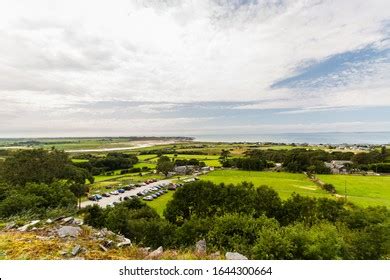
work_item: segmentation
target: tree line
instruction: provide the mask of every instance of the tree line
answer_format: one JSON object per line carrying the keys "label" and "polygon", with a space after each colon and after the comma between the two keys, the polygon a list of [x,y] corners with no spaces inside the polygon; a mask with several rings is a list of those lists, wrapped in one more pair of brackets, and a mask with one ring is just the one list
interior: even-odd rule
{"label": "tree line", "polygon": [[345,166],[349,169],[364,170],[375,170],[379,172],[389,172],[390,168],[390,163],[388,161],[389,154],[385,146],[379,151],[375,150],[367,152],[358,153],[333,151],[329,152],[322,150],[298,148],[289,150],[274,150],[270,149],[266,150],[250,149],[245,153],[245,157],[235,158],[230,157],[230,152],[225,150],[221,152],[220,160],[223,167],[233,167],[245,170],[249,170],[260,171],[265,169],[274,167],[274,163],[282,163],[284,171],[293,172],[307,172],[319,174],[328,174],[332,171],[324,163],[334,160],[352,161],[352,164]]}

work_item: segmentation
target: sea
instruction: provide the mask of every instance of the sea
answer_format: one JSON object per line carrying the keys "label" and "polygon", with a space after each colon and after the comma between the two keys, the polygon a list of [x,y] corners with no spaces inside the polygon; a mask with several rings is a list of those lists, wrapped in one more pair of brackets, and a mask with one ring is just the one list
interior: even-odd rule
{"label": "sea", "polygon": [[333,132],[311,133],[289,133],[267,134],[223,134],[193,135],[195,141],[216,142],[248,142],[252,143],[259,142],[286,143],[292,143],[322,144],[354,144],[365,145],[373,144],[377,145],[384,144],[390,144],[390,131],[388,132]]}

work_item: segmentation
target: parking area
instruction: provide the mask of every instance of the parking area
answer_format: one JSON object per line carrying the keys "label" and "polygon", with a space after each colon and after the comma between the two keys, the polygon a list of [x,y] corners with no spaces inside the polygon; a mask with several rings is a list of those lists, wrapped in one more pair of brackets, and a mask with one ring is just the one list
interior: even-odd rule
{"label": "parking area", "polygon": [[[137,187],[133,189],[125,191],[126,192],[115,194],[117,195],[113,194],[108,197],[104,197],[101,199],[97,201],[90,201],[92,200],[85,201],[81,203],[81,207],[83,208],[89,205],[93,205],[96,204],[102,207],[107,207],[107,205],[112,205],[119,202],[123,201],[125,197],[137,196],[137,193],[142,192],[146,192],[149,188],[154,188],[161,185],[167,185],[171,183],[172,183],[172,179],[168,179],[166,180],[162,180],[155,182],[142,186]],[[115,191],[117,189],[113,189],[111,190],[107,190],[107,192]]]}

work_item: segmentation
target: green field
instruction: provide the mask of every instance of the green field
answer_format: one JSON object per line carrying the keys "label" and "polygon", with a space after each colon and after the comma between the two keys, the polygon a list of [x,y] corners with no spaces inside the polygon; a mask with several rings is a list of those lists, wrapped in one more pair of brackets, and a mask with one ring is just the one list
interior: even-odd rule
{"label": "green field", "polygon": [[279,194],[282,199],[287,199],[293,192],[303,195],[318,197],[331,197],[330,195],[321,189],[307,178],[304,174],[277,172],[242,171],[240,170],[218,170],[209,173],[206,175],[201,177],[202,180],[208,180],[217,183],[229,183],[238,184],[244,181],[251,182],[256,186],[267,185],[275,189]]}
{"label": "green field", "polygon": [[71,159],[73,161],[71,162],[78,163],[87,162],[90,160],[84,159],[73,159],[75,158]]}
{"label": "green field", "polygon": [[143,162],[139,162],[132,167],[134,168],[140,168],[147,167],[151,169],[155,169],[156,168],[156,164],[154,163]]}
{"label": "green field", "polygon": [[160,197],[152,201],[147,201],[146,203],[151,207],[156,210],[157,213],[162,217],[163,217],[163,212],[166,207],[166,204],[172,199],[174,192],[175,191],[167,191],[169,192]]}
{"label": "green field", "polygon": [[345,187],[346,185],[347,197],[348,201],[364,207],[369,206],[373,206],[382,205],[390,208],[390,176],[373,176],[351,175],[318,175],[317,177],[323,182],[332,184],[335,186],[336,190],[339,195],[345,195]]}

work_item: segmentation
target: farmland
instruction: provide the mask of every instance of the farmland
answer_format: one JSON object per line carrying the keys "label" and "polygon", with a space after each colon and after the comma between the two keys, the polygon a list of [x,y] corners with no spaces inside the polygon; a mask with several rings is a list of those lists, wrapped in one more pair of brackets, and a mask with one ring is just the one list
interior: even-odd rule
{"label": "farmland", "polygon": [[318,197],[330,197],[330,195],[321,189],[312,182],[303,174],[279,172],[262,172],[250,171],[228,170],[218,170],[201,177],[202,179],[211,181],[215,183],[238,184],[245,181],[247,182],[251,182],[256,186],[267,185],[275,189],[279,194],[282,199],[287,199],[293,192],[303,195]]}
{"label": "farmland", "polygon": [[364,207],[369,206],[385,206],[390,207],[390,176],[372,176],[350,175],[319,175],[318,178],[325,183],[329,183],[334,185],[338,194],[343,195],[345,194],[345,187],[346,185],[347,197],[348,201]]}

